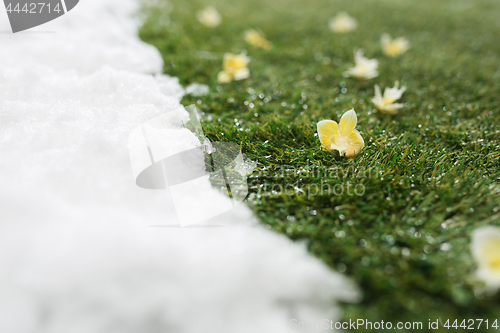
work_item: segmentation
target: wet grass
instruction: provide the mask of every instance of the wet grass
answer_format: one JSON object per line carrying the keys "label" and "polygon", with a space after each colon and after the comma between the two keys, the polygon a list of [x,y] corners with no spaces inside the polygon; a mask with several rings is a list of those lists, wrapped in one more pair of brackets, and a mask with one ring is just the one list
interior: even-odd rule
{"label": "wet grass", "polygon": [[[500,225],[500,36],[500,2],[494,0],[454,1],[361,0],[350,2],[315,0],[240,1],[216,0],[209,2],[172,0],[169,5],[163,2],[145,9],[147,19],[141,30],[141,38],[159,48],[165,62],[165,73],[178,77],[183,85],[195,82],[209,84],[210,94],[202,97],[185,96],[183,105],[195,104],[204,111],[203,129],[212,141],[228,141],[240,144],[245,154],[259,165],[249,180],[251,193],[247,201],[263,224],[293,239],[307,242],[311,253],[356,281],[363,290],[364,298],[360,304],[345,305],[345,319],[363,318],[372,321],[421,321],[426,329],[428,320],[481,318],[500,319],[500,296],[488,294],[473,273],[475,268],[469,249],[470,231],[482,225]],[[351,161],[321,150],[315,131],[316,122],[323,119],[339,120],[343,112],[352,108],[358,113],[358,126],[367,146]],[[391,87],[396,79],[408,88],[401,101],[407,105],[399,115],[392,117],[377,112],[371,102],[375,83]],[[216,81],[224,52],[239,53],[246,49],[252,60],[249,65],[251,76],[248,80],[222,85]],[[362,47],[367,57],[379,59],[380,77],[364,82],[341,76],[353,61],[353,51]],[[394,60],[382,55],[379,40],[383,32],[408,37],[412,49]],[[342,35],[332,33],[327,26],[328,18],[345,9],[360,22],[358,30]],[[196,20],[195,11],[213,4],[223,16],[223,24],[215,28],[202,27]],[[243,32],[250,28],[259,28],[274,45],[269,52],[245,44]]]}

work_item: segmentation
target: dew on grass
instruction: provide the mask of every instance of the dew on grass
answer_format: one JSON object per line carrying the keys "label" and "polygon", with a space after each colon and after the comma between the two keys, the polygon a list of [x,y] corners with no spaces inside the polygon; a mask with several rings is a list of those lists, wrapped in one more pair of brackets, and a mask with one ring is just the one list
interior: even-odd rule
{"label": "dew on grass", "polygon": [[444,243],[442,244],[441,244],[440,248],[441,250],[446,252],[451,251],[452,247],[453,246],[449,243]]}

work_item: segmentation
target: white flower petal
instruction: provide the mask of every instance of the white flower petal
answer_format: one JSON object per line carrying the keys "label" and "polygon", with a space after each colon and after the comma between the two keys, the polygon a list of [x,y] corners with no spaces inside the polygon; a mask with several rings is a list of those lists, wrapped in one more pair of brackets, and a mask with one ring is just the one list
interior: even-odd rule
{"label": "white flower petal", "polygon": [[234,80],[242,80],[248,78],[250,76],[250,72],[248,68],[245,67],[237,71],[236,72],[234,76]]}
{"label": "white flower petal", "polygon": [[473,232],[472,237],[471,248],[472,254],[478,266],[477,276],[483,280],[489,288],[494,289],[500,288],[500,227],[486,226],[477,229]]}

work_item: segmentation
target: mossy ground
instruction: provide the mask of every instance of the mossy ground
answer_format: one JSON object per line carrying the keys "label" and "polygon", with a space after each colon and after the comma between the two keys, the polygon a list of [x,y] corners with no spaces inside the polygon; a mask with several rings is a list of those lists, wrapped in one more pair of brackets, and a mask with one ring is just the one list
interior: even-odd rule
{"label": "mossy ground", "polygon": [[[246,200],[264,224],[294,240],[306,241],[311,252],[334,269],[342,271],[358,283],[365,295],[361,304],[345,304],[345,319],[363,318],[373,321],[422,321],[425,329],[429,319],[500,318],[500,295],[488,295],[473,274],[475,268],[469,246],[471,230],[483,225],[500,225],[500,3],[496,0],[410,0],[356,1],[299,0],[191,1],[171,0],[169,4],[161,2],[144,10],[147,18],[140,32],[142,38],[157,47],[163,55],[166,73],[178,77],[183,85],[195,82],[209,84],[210,94],[202,97],[185,96],[183,105],[195,104],[204,111],[203,129],[212,141],[228,141],[240,144],[245,154],[259,164],[250,180],[252,195]],[[325,118],[338,121],[343,112],[352,108],[358,113],[358,127],[367,145],[356,158],[349,160],[321,150],[315,131],[317,122]],[[375,84],[392,87],[396,79],[408,88],[402,99],[406,106],[398,116],[390,116],[377,112],[371,102]],[[251,58],[249,79],[222,85],[216,81],[224,52],[240,53],[245,48]],[[379,59],[380,77],[364,82],[342,77],[342,73],[353,63],[353,50],[362,47],[367,57]],[[387,58],[382,53],[379,41],[383,32],[406,37],[411,41],[411,50],[397,58]],[[358,30],[342,35],[331,33],[327,21],[341,9],[359,20]],[[195,13],[208,5],[214,5],[223,16],[223,23],[217,28],[205,28],[196,20]],[[250,28],[259,28],[274,45],[268,52],[245,44],[243,32]]]}

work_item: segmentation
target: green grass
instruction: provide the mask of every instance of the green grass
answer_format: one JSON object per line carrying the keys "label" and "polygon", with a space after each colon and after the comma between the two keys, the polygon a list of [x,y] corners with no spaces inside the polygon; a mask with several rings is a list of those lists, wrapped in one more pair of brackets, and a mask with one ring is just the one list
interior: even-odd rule
{"label": "green grass", "polygon": [[[183,85],[195,82],[209,84],[211,93],[202,97],[184,96],[183,105],[195,104],[204,111],[203,129],[212,141],[228,141],[240,144],[245,154],[258,163],[258,168],[250,178],[251,194],[246,200],[264,225],[295,240],[307,241],[309,251],[334,269],[344,272],[362,287],[364,298],[360,304],[344,304],[345,319],[363,318],[373,321],[423,321],[441,319],[500,318],[500,296],[483,293],[483,284],[474,277],[474,264],[469,250],[470,232],[481,225],[500,225],[500,3],[496,0],[422,0],[346,1],[308,0],[244,1],[214,0],[209,2],[171,0],[170,5],[163,3],[145,10],[147,19],[140,32],[142,39],[158,48],[163,55],[166,73],[178,77]],[[316,123],[324,118],[338,121],[343,112],[352,108],[358,113],[358,127],[367,144],[360,154],[349,160],[321,150],[315,131]],[[408,88],[401,101],[407,105],[400,114],[394,117],[378,113],[371,102],[375,83],[391,87],[396,79]],[[250,79],[223,85],[216,81],[224,52],[238,53],[246,49],[250,58]],[[353,50],[362,47],[367,57],[379,59],[379,77],[365,82],[343,77],[342,73],[353,63]],[[383,31],[395,36],[406,36],[411,42],[410,51],[398,58],[387,58],[382,54],[379,41]],[[328,19],[343,9],[360,21],[357,31],[342,35],[332,33],[327,26]],[[196,20],[195,12],[208,5],[215,5],[223,17],[223,24],[215,28],[202,27]],[[274,45],[269,52],[245,44],[243,32],[250,28],[259,28]],[[353,188],[365,190],[362,195],[352,194]],[[322,194],[312,195],[321,185],[325,186]],[[304,193],[291,191],[293,187],[301,188]],[[337,192],[328,194],[326,185]],[[279,186],[288,188],[286,195]]]}

